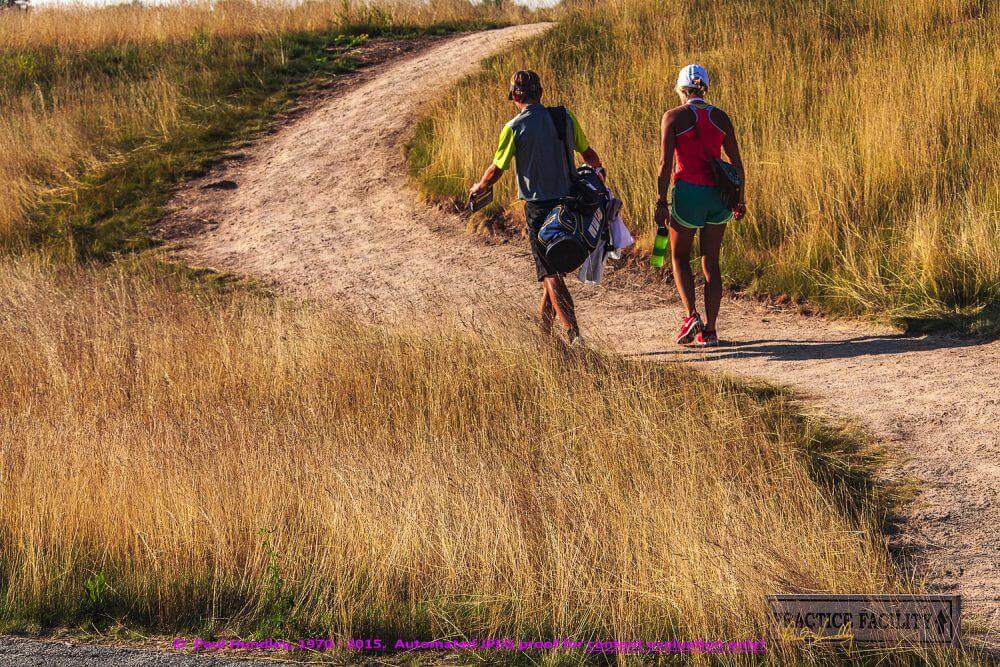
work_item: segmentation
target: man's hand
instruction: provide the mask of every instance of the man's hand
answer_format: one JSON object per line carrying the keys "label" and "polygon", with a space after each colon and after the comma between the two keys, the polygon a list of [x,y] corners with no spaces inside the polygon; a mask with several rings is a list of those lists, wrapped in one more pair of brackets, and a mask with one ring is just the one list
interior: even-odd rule
{"label": "man's hand", "polygon": [[492,163],[487,169],[480,180],[470,189],[469,193],[470,199],[481,191],[491,187],[503,176],[503,170]]}
{"label": "man's hand", "polygon": [[596,171],[603,171],[604,168],[600,157],[592,147],[589,147],[580,154],[586,164]]}

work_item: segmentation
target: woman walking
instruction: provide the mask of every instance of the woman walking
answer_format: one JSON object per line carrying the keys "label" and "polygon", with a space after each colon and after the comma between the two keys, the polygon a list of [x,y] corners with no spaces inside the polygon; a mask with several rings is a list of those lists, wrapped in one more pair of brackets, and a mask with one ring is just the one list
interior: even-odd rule
{"label": "woman walking", "polygon": [[[686,314],[676,339],[678,344],[719,345],[716,325],[722,297],[721,272],[719,258],[727,223],[733,219],[741,219],[745,213],[744,189],[740,186],[737,206],[731,209],[724,204],[713,171],[712,160],[720,159],[723,149],[744,183],[744,170],[733,125],[726,113],[704,101],[710,85],[707,71],[701,65],[688,65],[679,72],[676,89],[682,105],[665,112],[662,121],[661,156],[658,180],[658,197],[654,219],[659,229],[663,228],[668,217],[673,274],[678,292]],[[706,282],[704,292],[706,319],[702,320],[697,310],[693,277],[690,266],[690,256],[696,233],[700,233],[702,266]]]}

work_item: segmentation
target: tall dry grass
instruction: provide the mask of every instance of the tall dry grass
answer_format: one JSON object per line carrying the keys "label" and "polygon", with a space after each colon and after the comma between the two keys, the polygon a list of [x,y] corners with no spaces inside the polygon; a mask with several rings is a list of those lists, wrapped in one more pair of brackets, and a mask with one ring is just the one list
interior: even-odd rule
{"label": "tall dry grass", "polygon": [[491,4],[478,6],[466,0],[325,0],[318,2],[249,2],[242,0],[222,0],[211,2],[192,2],[158,5],[120,5],[96,9],[81,5],[68,7],[46,6],[31,12],[10,12],[0,23],[0,43],[13,50],[49,49],[72,50],[88,50],[105,45],[150,44],[187,40],[198,34],[221,38],[236,38],[333,29],[345,26],[376,25],[416,28],[455,21],[521,21],[533,15],[528,9],[509,3],[499,8]]}
{"label": "tall dry grass", "polygon": [[[1000,12],[996,3],[973,0],[922,0],[898,4],[857,0],[760,1],[724,0],[699,1],[610,0],[578,4],[561,27],[539,40],[494,59],[485,71],[439,104],[415,151],[432,191],[455,193],[478,175],[495,146],[498,129],[513,113],[503,94],[511,70],[531,66],[542,73],[549,102],[572,105],[597,150],[604,155],[615,187],[626,199],[628,221],[641,232],[640,252],[649,249],[657,165],[659,121],[663,111],[679,103],[672,89],[679,67],[695,61],[707,66],[715,82],[709,98],[733,117],[748,168],[748,220],[731,225],[723,265],[730,280],[754,290],[808,298],[834,311],[883,315],[918,315],[977,308],[1000,300],[1000,143],[1000,105],[995,91],[1000,83]],[[501,197],[510,203],[515,194],[506,182]]]}
{"label": "tall dry grass", "polygon": [[532,14],[513,6],[500,9],[474,5],[465,0],[432,0],[339,1],[293,3],[226,0],[220,2],[145,7],[130,5],[101,8],[43,8],[28,12],[0,12],[0,184],[0,237],[19,234],[40,204],[71,200],[90,185],[88,175],[126,160],[137,147],[159,147],[209,121],[191,118],[193,112],[224,115],[243,102],[239,90],[271,87],[277,72],[287,76],[278,88],[309,77],[308,64],[337,57],[320,49],[308,63],[294,62],[310,35],[330,40],[339,33],[419,31],[436,26],[449,29],[522,21]]}
{"label": "tall dry grass", "polygon": [[477,336],[444,332],[429,336],[362,327],[325,314],[246,296],[197,295],[120,268],[99,272],[53,266],[30,256],[0,265],[0,586],[0,612],[6,619],[69,623],[90,616],[207,632],[315,630],[341,636],[483,637],[493,635],[622,639],[759,637],[765,628],[763,594],[778,591],[886,592],[900,588],[865,501],[853,506],[838,472],[865,469],[864,452],[841,449],[795,417],[781,395],[765,395],[689,370],[566,351],[511,321]]}

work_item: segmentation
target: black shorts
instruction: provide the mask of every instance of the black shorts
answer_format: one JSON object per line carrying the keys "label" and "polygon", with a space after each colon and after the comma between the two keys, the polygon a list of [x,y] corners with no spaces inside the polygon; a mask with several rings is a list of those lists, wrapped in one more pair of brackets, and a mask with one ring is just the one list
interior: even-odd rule
{"label": "black shorts", "polygon": [[549,269],[545,262],[544,251],[537,238],[537,234],[550,212],[559,204],[560,200],[525,201],[525,214],[527,226],[527,232],[536,268],[536,278],[540,283],[545,276],[558,275],[558,273]]}

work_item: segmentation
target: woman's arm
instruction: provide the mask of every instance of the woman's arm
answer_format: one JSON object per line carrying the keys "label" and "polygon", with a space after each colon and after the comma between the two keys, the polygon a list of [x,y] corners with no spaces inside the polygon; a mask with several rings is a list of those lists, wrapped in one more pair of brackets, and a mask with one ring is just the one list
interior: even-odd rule
{"label": "woman's arm", "polygon": [[672,179],[674,163],[675,137],[674,129],[675,115],[668,111],[663,117],[661,123],[661,152],[657,185],[658,195],[654,220],[658,226],[663,226],[669,214],[667,203]]}
{"label": "woman's arm", "polygon": [[739,192],[739,203],[737,207],[734,211],[734,217],[738,219],[742,218],[745,213],[746,206],[745,201],[746,175],[734,126],[728,116],[720,110],[725,124],[725,136],[723,142],[723,146],[726,155],[737,171],[741,179],[742,185]]}

